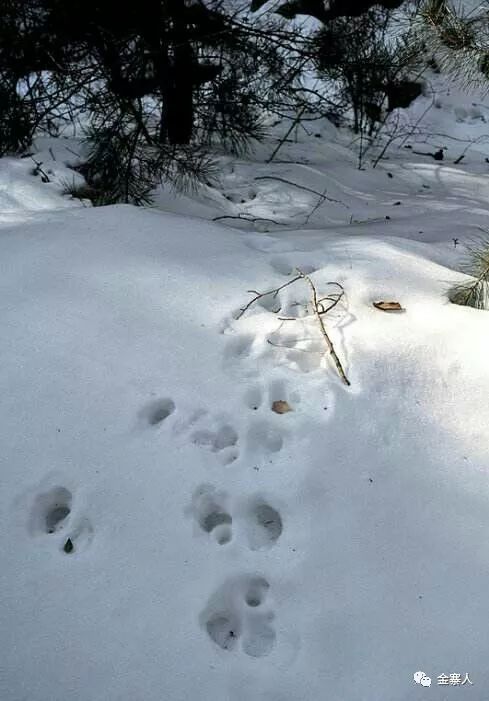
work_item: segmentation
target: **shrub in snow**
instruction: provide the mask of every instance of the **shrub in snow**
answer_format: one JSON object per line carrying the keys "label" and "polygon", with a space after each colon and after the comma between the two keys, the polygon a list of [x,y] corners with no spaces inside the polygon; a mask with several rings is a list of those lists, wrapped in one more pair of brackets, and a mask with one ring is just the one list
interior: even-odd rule
{"label": "shrub in snow", "polygon": [[393,31],[394,19],[389,11],[376,8],[358,17],[340,17],[324,25],[316,34],[313,41],[314,53],[314,62],[320,76],[332,82],[335,87],[335,99],[345,110],[351,109],[353,116],[353,129],[356,134],[365,131],[373,133],[376,123],[382,121],[382,114],[401,106],[405,107],[421,93],[422,85],[408,79],[412,72],[419,72],[419,48],[414,37],[409,34],[409,25],[406,33]]}
{"label": "shrub in snow", "polygon": [[450,291],[449,296],[451,302],[460,305],[473,307],[477,309],[489,309],[489,239],[469,248],[469,257],[463,267],[464,271],[470,276],[470,279],[453,287]]}
{"label": "shrub in snow", "polygon": [[486,3],[481,2],[477,6],[471,7],[462,3],[449,2],[445,0],[425,0],[420,15],[419,31],[425,42],[436,55],[436,61],[439,66],[466,84],[485,84],[489,75],[489,35],[488,28],[489,12]]}

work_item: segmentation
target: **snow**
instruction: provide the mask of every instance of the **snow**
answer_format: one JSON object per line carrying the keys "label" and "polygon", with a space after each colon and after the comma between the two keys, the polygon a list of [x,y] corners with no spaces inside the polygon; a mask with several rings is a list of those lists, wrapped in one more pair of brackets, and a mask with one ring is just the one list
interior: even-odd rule
{"label": "snow", "polygon": [[[276,159],[295,163],[265,163],[276,141],[267,142],[250,160],[222,159],[222,186],[203,189],[195,198],[158,193],[155,208],[88,207],[60,194],[71,153],[61,139],[41,142],[36,158],[53,171],[52,183],[41,183],[27,159],[0,160],[1,329],[0,348],[1,438],[0,699],[7,701],[322,701],[395,701],[465,695],[476,701],[488,698],[489,598],[488,370],[489,328],[485,312],[450,304],[449,286],[462,280],[463,245],[487,225],[489,190],[483,150],[455,166],[457,152],[449,150],[443,163],[393,147],[375,169],[356,170],[356,154],[343,135],[324,123],[315,136],[302,133]],[[264,297],[238,319],[253,290],[266,291],[285,284],[296,267],[309,274],[323,296],[332,280],[344,286],[345,298],[324,320],[352,386],[344,386],[327,354],[315,319],[309,313],[310,290],[302,280],[286,287],[274,298]],[[437,676],[468,673],[473,684],[446,693]],[[406,312],[391,315],[372,307],[379,300],[399,301]],[[421,670],[433,680],[429,691],[412,676]],[[292,411],[282,414],[271,411],[274,401],[287,401]],[[245,216],[255,221],[210,220],[224,215]],[[325,187],[327,199],[309,217]],[[452,105],[441,109],[448,126]]]}

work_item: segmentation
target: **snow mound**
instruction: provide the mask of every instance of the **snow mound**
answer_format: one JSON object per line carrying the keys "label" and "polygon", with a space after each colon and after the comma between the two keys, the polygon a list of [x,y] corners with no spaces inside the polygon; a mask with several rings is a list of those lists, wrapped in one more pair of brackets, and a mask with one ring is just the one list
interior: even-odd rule
{"label": "snow mound", "polygon": [[[2,646],[0,697],[6,700],[65,701],[191,701],[349,701],[445,698],[435,681],[440,674],[470,673],[472,699],[484,700],[489,682],[487,666],[489,598],[488,375],[484,350],[489,344],[487,313],[449,304],[446,289],[461,276],[452,270],[451,247],[389,237],[332,235],[316,230],[273,234],[247,233],[190,218],[121,206],[96,209],[76,208],[2,231],[0,318],[1,470],[0,511],[3,515],[0,614]],[[297,266],[308,273],[319,291],[327,292],[330,280],[342,284],[346,299],[324,318],[352,387],[341,384],[310,310],[310,289],[300,281],[262,299],[240,316],[251,289],[266,291],[283,285]],[[372,306],[376,300],[399,301],[406,312],[391,315]],[[429,693],[412,680],[418,669],[434,680]],[[288,412],[273,411],[275,402],[287,402]]]}

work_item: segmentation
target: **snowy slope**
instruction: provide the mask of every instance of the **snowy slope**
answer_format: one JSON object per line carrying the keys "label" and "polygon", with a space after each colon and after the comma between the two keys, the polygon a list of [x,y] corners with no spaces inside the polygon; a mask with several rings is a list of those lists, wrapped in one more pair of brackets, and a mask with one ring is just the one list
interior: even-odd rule
{"label": "snowy slope", "polygon": [[[401,241],[294,234],[277,237],[239,233],[190,219],[123,207],[72,210],[2,231],[1,356],[2,450],[2,699],[70,700],[154,699],[285,700],[421,698],[428,690],[413,685],[412,673],[469,672],[474,685],[470,698],[485,699],[489,571],[487,449],[489,379],[482,350],[489,341],[489,329],[482,313],[448,304],[444,284],[455,274],[431,261],[428,246]],[[246,290],[282,284],[288,266],[307,266],[318,286],[337,279],[347,290],[348,304],[334,318],[332,335],[352,381],[351,389],[344,388],[321,352],[321,339],[312,320],[281,326],[273,312],[261,307],[236,321],[231,313],[247,300]],[[406,314],[390,316],[371,308],[371,300],[388,296],[402,301]],[[307,300],[307,289],[288,287],[279,297],[283,308]],[[279,416],[269,409],[276,398],[288,401],[294,411]],[[75,550],[63,552],[68,537]],[[430,697],[445,698],[435,686]]]}
{"label": "snowy slope", "polygon": [[[489,647],[489,436],[488,318],[485,312],[449,304],[446,290],[461,278],[462,245],[487,225],[489,189],[482,153],[457,165],[413,154],[397,148],[374,170],[359,171],[345,137],[326,124],[321,137],[303,135],[282,150],[280,160],[300,163],[265,163],[275,143],[268,142],[252,161],[223,160],[221,188],[208,188],[192,199],[158,194],[160,211],[120,206],[93,209],[60,196],[68,144],[41,142],[38,157],[54,178],[47,185],[30,175],[27,161],[0,160],[0,394],[0,555],[0,700],[6,701],[374,701],[443,700],[454,695],[485,701],[489,682],[486,654]],[[346,388],[326,354],[303,281],[262,299],[237,319],[253,288],[265,291],[285,284],[296,266],[310,274],[319,292],[330,293],[329,281],[342,284],[346,297],[325,320],[352,385]],[[446,691],[437,676],[468,673],[472,684]],[[389,315],[371,306],[378,299],[399,300],[406,312]],[[414,682],[413,674],[421,669],[433,679],[430,689]],[[282,400],[293,410],[281,415],[272,411],[273,402]],[[205,219],[245,214],[252,222]],[[309,216],[324,189],[328,198]]]}

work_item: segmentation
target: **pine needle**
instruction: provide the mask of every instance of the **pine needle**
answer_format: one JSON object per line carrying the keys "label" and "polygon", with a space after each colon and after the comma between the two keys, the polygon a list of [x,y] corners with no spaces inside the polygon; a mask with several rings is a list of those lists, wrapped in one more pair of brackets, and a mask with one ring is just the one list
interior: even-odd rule
{"label": "pine needle", "polygon": [[462,271],[469,275],[470,279],[453,287],[450,291],[449,296],[451,302],[459,305],[472,307],[476,309],[489,310],[489,237],[482,239],[467,247],[468,251],[468,255],[467,259],[462,266]]}

